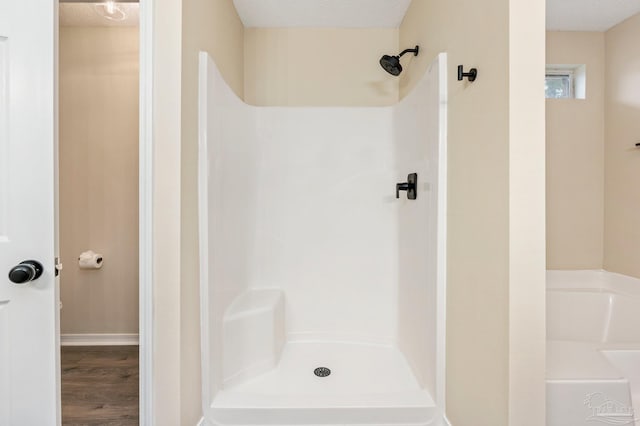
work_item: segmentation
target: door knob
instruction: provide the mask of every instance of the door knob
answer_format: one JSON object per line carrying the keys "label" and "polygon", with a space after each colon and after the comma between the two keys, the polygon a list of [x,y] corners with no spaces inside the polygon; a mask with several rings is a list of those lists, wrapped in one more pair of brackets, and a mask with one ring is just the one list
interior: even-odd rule
{"label": "door knob", "polygon": [[8,275],[9,279],[14,283],[19,284],[24,284],[37,279],[42,275],[43,271],[43,267],[41,263],[33,260],[28,260],[22,262],[16,266],[11,269]]}

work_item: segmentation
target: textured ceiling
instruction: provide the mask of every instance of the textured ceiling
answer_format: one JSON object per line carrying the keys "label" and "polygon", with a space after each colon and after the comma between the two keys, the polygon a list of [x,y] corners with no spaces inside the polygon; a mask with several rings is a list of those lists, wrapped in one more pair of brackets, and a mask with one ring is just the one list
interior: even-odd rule
{"label": "textured ceiling", "polygon": [[547,0],[547,30],[575,31],[605,31],[626,19],[640,12],[640,0]]}
{"label": "textured ceiling", "polygon": [[118,3],[118,7],[124,12],[125,18],[120,21],[116,21],[108,19],[100,15],[99,11],[103,6],[97,3],[60,3],[59,8],[59,14],[60,26],[67,27],[71,27],[120,26],[137,26],[139,21],[139,5],[136,3]]}
{"label": "textured ceiling", "polygon": [[399,27],[412,0],[234,0],[234,4],[245,27],[311,27],[360,28],[388,27],[393,28]]}

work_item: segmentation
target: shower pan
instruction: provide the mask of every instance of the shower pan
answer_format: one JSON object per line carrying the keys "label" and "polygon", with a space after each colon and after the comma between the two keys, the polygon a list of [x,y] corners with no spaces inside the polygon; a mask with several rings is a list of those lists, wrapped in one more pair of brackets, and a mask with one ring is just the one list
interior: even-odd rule
{"label": "shower pan", "polygon": [[[446,54],[440,54],[410,94],[393,107],[331,108],[256,107],[245,104],[230,90],[209,55],[200,53],[199,178],[199,210],[203,407],[206,425],[397,425],[444,425],[446,146]],[[419,176],[414,188],[414,199],[396,198],[396,185],[410,174]]]}

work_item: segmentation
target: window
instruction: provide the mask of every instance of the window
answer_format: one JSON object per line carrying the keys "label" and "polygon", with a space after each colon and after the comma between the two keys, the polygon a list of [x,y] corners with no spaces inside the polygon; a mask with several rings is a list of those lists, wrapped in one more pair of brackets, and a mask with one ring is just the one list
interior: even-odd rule
{"label": "window", "polygon": [[586,65],[547,65],[545,76],[545,97],[549,99],[586,99]]}
{"label": "window", "polygon": [[574,98],[574,75],[573,70],[547,70],[545,77],[545,97],[558,99],[561,98]]}

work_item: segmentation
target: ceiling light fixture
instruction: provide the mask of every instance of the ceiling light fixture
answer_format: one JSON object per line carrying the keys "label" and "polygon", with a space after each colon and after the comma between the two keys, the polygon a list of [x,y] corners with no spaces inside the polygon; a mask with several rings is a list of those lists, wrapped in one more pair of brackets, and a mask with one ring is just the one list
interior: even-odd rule
{"label": "ceiling light fixture", "polygon": [[108,14],[113,15],[115,12],[115,2],[114,0],[110,0],[106,2],[105,7],[106,10]]}
{"label": "ceiling light fixture", "polygon": [[122,21],[126,18],[126,14],[122,7],[113,0],[108,0],[104,3],[99,3],[95,5],[95,9],[98,14],[106,19],[113,21]]}

